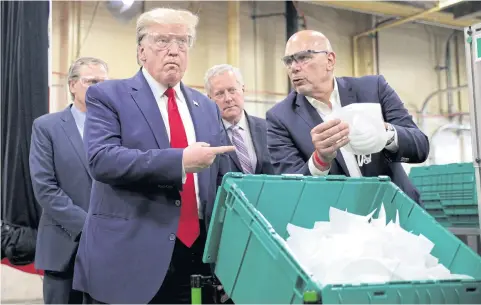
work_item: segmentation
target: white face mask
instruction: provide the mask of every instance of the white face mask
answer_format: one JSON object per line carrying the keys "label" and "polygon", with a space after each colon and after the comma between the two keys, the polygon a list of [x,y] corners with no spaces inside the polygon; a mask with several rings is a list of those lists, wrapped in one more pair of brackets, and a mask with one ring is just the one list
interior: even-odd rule
{"label": "white face mask", "polygon": [[359,115],[355,115],[352,125],[350,123],[350,136],[349,134],[350,143],[346,146],[346,150],[352,149],[351,152],[357,155],[365,155],[379,152],[385,147],[387,140],[387,135],[383,121],[380,127],[375,120],[372,120],[371,116],[364,114],[364,116]]}
{"label": "white face mask", "polygon": [[327,119],[333,119],[338,118],[342,121],[348,123],[350,131],[349,136],[350,142],[343,148],[352,153],[358,155],[367,155],[380,152],[386,146],[388,134],[386,132],[380,104],[378,103],[355,103],[335,110]]}

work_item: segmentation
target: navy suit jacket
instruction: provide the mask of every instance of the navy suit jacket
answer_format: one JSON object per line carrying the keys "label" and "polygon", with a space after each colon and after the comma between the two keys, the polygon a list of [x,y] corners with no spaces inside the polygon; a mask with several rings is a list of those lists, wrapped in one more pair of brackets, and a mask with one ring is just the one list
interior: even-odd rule
{"label": "navy suit jacket", "polygon": [[[255,174],[261,174],[274,175],[274,170],[270,161],[269,153],[267,147],[267,131],[266,120],[258,117],[249,115],[244,111],[251,135],[257,160],[257,164],[255,170]],[[243,172],[242,167],[235,151],[228,153],[230,161],[230,167],[231,171],[236,172]],[[229,138],[229,145],[232,145]]]}
{"label": "navy suit jacket", "polygon": [[[419,201],[419,193],[409,180],[400,162],[411,163],[422,163],[427,159],[429,152],[429,141],[425,134],[417,127],[397,94],[388,84],[383,76],[366,76],[358,78],[349,77],[337,78],[339,93],[342,107],[353,103],[380,103],[385,121],[393,125],[397,131],[399,148],[395,154],[385,149],[379,153],[373,154],[371,163],[361,166],[362,176],[376,176],[383,175],[387,176],[407,194],[418,203]],[[303,95],[292,92],[282,101],[270,109],[266,115],[268,127],[268,146],[271,156],[272,163],[277,174],[292,173],[310,175],[308,161],[314,151],[310,133],[311,129],[322,122],[320,115]],[[329,174],[350,176],[341,153],[338,153]]]}
{"label": "navy suit jacket", "polygon": [[36,119],[33,123],[29,161],[32,184],[36,199],[43,208],[38,230],[35,259],[35,267],[41,270],[58,271],[66,271],[72,263],[78,244],[78,239],[85,221],[89,204],[92,180],[88,171],[85,151],[81,137],[70,109],[71,105],[63,111],[44,115]]}
{"label": "navy suit jacket", "polygon": [[[87,111],[84,135],[89,167],[94,180],[92,188],[91,204],[80,241],[75,267],[73,288],[90,294],[95,299],[109,304],[119,303],[146,304],[152,299],[162,284],[172,257],[180,213],[180,206],[175,204],[179,200],[182,187],[182,163],[183,149],[171,148],[167,132],[159,109],[151,89],[140,70],[133,78],[121,80],[111,80],[89,87],[86,97]],[[199,92],[181,85],[193,121],[197,142],[208,142],[212,146],[221,146],[227,143],[225,131],[221,124],[218,108],[215,103]],[[225,172],[229,171],[227,156],[219,155],[210,167],[198,173],[199,195],[206,222],[210,219],[215,198],[216,186]]]}

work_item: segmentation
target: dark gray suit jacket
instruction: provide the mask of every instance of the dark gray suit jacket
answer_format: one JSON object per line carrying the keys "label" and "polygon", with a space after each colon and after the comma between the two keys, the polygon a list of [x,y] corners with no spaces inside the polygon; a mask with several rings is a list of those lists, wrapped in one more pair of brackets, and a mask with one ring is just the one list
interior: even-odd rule
{"label": "dark gray suit jacket", "polygon": [[[266,120],[258,117],[249,115],[244,111],[246,118],[247,122],[249,126],[251,136],[257,160],[257,164],[255,170],[255,174],[260,174],[275,175],[273,167],[271,163],[270,156],[267,147],[267,129]],[[230,162],[230,167],[233,172],[242,172],[242,168],[236,153],[235,151],[228,153]]]}
{"label": "dark gray suit jacket", "polygon": [[[360,168],[364,177],[382,176],[389,176],[391,180],[416,202],[420,202],[418,190],[414,187],[402,167],[401,162],[408,163],[421,163],[425,161],[429,153],[429,142],[427,137],[415,124],[399,97],[382,76],[375,75],[357,78],[345,77],[337,78],[340,99],[343,107],[353,103],[380,103],[384,120],[394,126],[397,132],[399,149],[394,153],[385,149],[379,153],[373,154],[371,163],[364,165]],[[293,91],[285,99],[274,106],[266,113],[266,117],[268,129],[268,145],[273,167],[277,174],[291,173],[309,175],[308,161],[315,149],[312,142],[310,132],[315,126],[323,122],[320,116],[312,105],[307,101],[306,97]],[[342,155],[339,152],[331,166],[330,175],[341,175],[350,176]]]}
{"label": "dark gray suit jacket", "polygon": [[66,109],[60,112],[43,115],[35,120],[33,124],[29,162],[32,182],[35,197],[43,209],[38,231],[36,248],[35,265],[37,269],[53,271],[65,271],[73,261],[78,245],[78,239],[84,224],[89,204],[92,180],[87,168],[86,155],[81,136],[78,130],[69,105]]}

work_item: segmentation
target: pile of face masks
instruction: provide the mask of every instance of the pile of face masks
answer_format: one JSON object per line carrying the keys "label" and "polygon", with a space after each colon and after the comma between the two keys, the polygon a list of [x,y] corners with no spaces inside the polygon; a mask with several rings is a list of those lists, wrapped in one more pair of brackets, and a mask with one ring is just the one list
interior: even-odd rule
{"label": "pile of face masks", "polygon": [[344,148],[348,151],[357,155],[366,155],[380,152],[386,145],[388,138],[384,124],[381,107],[379,103],[354,103],[335,110],[323,120],[326,122],[335,119],[339,119],[343,122],[349,124],[350,131],[349,136],[350,142]]}
{"label": "pile of face masks", "polygon": [[307,272],[311,273],[314,279],[318,281],[320,285],[337,284],[383,283],[393,281],[435,280],[448,279],[471,279],[469,276],[453,274],[434,257],[430,253],[434,246],[432,242],[422,235],[417,236],[404,230],[399,226],[398,219],[386,225],[386,217],[383,205],[380,210],[378,218],[372,219],[374,212],[367,216],[361,216],[353,214],[331,207],[329,215],[330,222],[316,222],[313,229],[308,229],[288,224],[287,229],[290,236],[286,242],[288,247],[294,256]]}

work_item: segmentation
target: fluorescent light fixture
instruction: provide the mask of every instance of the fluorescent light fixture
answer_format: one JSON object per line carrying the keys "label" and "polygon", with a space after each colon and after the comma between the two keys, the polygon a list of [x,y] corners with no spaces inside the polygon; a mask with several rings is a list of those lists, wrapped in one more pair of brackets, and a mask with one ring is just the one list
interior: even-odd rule
{"label": "fluorescent light fixture", "polygon": [[136,0],[121,0],[122,4],[122,6],[120,10],[120,13],[123,13],[132,7],[132,6],[135,1]]}

